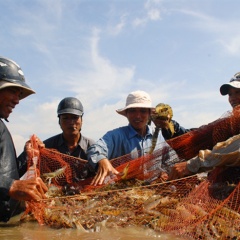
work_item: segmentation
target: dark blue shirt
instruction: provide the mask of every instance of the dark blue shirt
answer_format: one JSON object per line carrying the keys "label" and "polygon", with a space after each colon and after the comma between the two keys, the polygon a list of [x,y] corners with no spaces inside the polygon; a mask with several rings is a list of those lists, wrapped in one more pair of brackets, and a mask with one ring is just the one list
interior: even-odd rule
{"label": "dark blue shirt", "polygon": [[174,128],[174,132],[173,136],[170,130],[171,129],[161,129],[162,133],[163,136],[165,140],[170,140],[168,139],[174,138],[178,136],[182,135],[194,129],[186,129],[179,124],[179,123],[174,120],[170,120],[173,122]]}
{"label": "dark blue shirt", "polygon": [[86,155],[87,150],[95,141],[82,135],[81,136],[80,140],[77,147],[75,148],[73,152],[70,153],[70,152],[66,143],[63,137],[63,133],[56,135],[47,139],[44,141],[42,142],[44,143],[46,148],[50,148],[55,149],[64,154],[70,155],[76,157],[87,160],[87,153]]}

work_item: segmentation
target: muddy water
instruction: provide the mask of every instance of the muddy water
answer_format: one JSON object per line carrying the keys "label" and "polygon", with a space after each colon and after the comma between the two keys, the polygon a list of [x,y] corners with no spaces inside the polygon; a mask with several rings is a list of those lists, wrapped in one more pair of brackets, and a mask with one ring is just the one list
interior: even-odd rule
{"label": "muddy water", "polygon": [[179,240],[184,238],[177,237],[172,235],[156,232],[150,229],[136,228],[136,227],[108,229],[104,229],[100,232],[82,232],[81,230],[73,229],[53,229],[46,226],[40,226],[37,222],[19,223],[19,215],[10,220],[10,222],[6,224],[2,223],[0,225],[0,239],[3,240],[66,240],[73,240],[77,239],[92,240],[152,240],[156,239],[167,240]]}

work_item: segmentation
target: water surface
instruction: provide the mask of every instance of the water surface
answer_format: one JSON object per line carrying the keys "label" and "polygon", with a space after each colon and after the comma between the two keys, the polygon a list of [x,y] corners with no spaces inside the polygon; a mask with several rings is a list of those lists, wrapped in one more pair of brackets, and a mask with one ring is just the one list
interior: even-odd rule
{"label": "water surface", "polygon": [[103,229],[99,232],[83,232],[82,230],[72,229],[54,229],[47,226],[42,226],[35,222],[29,222],[21,223],[19,220],[21,216],[14,216],[7,224],[3,223],[0,224],[0,239],[3,240],[67,240],[83,239],[86,240],[155,240],[179,240],[184,238],[177,237],[169,234],[167,234],[156,232],[151,229],[139,228],[135,227],[121,228]]}

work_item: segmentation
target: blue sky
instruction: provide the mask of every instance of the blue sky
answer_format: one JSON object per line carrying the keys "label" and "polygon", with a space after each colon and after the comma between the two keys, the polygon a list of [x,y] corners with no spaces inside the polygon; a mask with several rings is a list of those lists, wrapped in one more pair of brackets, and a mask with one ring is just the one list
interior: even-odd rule
{"label": "blue sky", "polygon": [[234,0],[77,0],[0,0],[0,18],[1,22],[0,35],[1,55],[13,59],[22,67],[27,82],[37,93],[21,101],[9,118],[7,125],[13,136],[18,155],[23,148],[24,144],[33,133],[43,140],[53,135],[60,133],[56,111],[58,103],[62,98],[72,96],[79,98],[83,104],[85,110],[82,133],[96,140],[109,130],[127,124],[127,119],[115,112],[116,109],[124,107],[126,98],[131,91],[144,90],[150,94],[154,105],[163,102],[171,105],[174,113],[174,119],[187,128],[200,126],[215,120],[231,109],[227,96],[220,96],[219,87],[224,83],[228,82],[233,75],[240,70],[240,1]]}

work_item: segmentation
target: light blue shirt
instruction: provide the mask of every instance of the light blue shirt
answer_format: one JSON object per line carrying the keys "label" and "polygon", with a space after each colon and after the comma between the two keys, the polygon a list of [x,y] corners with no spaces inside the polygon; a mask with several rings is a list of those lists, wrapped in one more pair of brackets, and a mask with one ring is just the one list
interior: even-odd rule
{"label": "light blue shirt", "polygon": [[[87,151],[88,158],[89,164],[95,169],[97,164],[101,159],[106,158],[110,160],[120,157],[127,154],[130,154],[131,159],[135,159],[148,153],[152,145],[152,140],[154,128],[148,125],[147,126],[147,134],[143,137],[139,135],[133,127],[129,124],[128,126],[124,126],[107,132],[103,137],[98,140],[95,144],[91,145]],[[158,137],[156,146],[159,146],[162,141],[167,144],[164,139],[160,130]]]}

